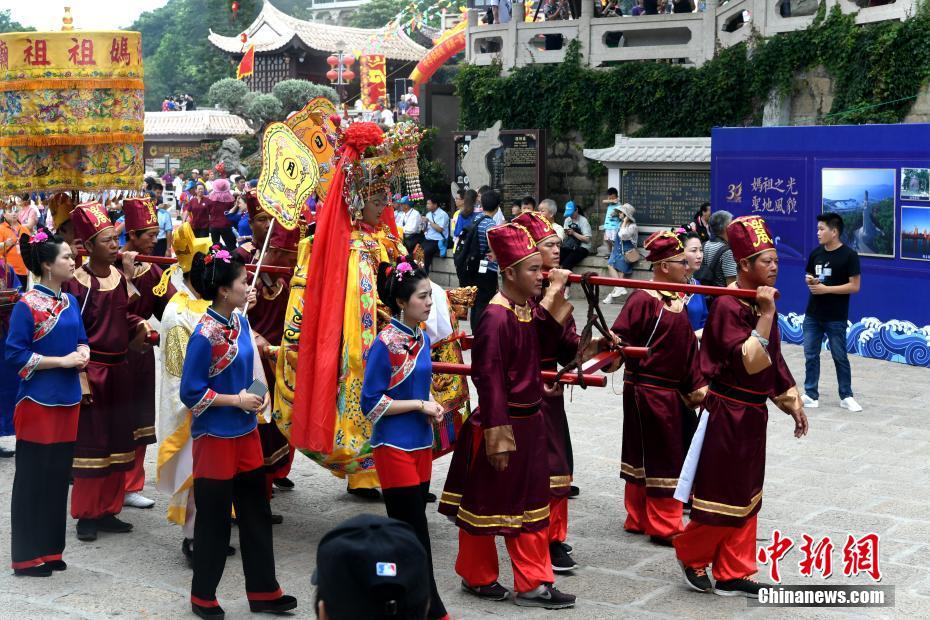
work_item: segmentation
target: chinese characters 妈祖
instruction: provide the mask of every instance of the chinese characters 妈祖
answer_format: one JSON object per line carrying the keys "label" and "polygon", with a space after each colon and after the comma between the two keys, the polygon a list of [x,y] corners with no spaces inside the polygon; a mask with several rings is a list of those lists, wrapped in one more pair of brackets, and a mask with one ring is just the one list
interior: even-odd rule
{"label": "chinese characters \u5988\u7956", "polygon": [[786,181],[784,178],[763,176],[765,177],[754,177],[751,186],[752,195],[751,199],[752,213],[774,213],[784,215],[791,215],[798,212],[798,194],[797,179],[789,176]]}

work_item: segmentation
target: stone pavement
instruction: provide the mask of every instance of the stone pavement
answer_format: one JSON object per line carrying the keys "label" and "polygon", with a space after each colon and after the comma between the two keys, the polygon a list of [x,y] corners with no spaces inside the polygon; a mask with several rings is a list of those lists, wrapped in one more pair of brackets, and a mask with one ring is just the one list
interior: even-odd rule
{"label": "stone pavement", "polygon": [[[880,533],[881,583],[895,585],[895,608],[846,610],[749,608],[746,601],[686,591],[672,551],[623,531],[622,484],[618,474],[622,408],[619,379],[606,389],[575,390],[566,406],[572,425],[579,499],[571,500],[569,540],[582,567],[571,576],[557,578],[559,588],[579,595],[577,608],[563,612],[521,609],[510,603],[484,603],[463,595],[453,568],[458,530],[433,510],[429,514],[438,584],[453,618],[737,618],[930,617],[930,419],[927,409],[930,375],[926,369],[852,357],[854,389],[866,411],[855,415],[839,408],[831,361],[824,355],[821,409],[808,411],[811,429],[808,438],[794,439],[790,420],[772,407],[770,415],[767,478],[759,525],[759,537],[768,540],[774,527],[797,542],[780,565],[783,583],[836,584],[871,583],[869,578],[850,579],[842,575],[842,546],[848,534]],[[154,448],[148,452],[146,493],[159,501],[153,510],[126,509],[122,516],[136,525],[130,535],[102,534],[94,544],[77,541],[70,521],[65,557],[70,569],[47,579],[15,578],[7,568],[0,570],[0,618],[191,618],[188,603],[190,573],[180,553],[181,532],[163,518],[167,499],[154,491]],[[285,590],[299,598],[298,618],[313,618],[311,576],[318,539],[338,521],[363,511],[383,513],[383,504],[358,501],[344,493],[344,483],[298,454],[291,476],[298,488],[274,497],[273,510],[284,515],[284,524],[274,528],[278,577]],[[827,582],[798,576],[801,534],[831,535],[834,545],[834,576]],[[239,555],[230,559],[218,595],[230,618],[249,618]],[[9,502],[14,462],[0,461],[0,531],[9,533]],[[785,346],[787,359],[797,379],[804,380],[801,347]],[[441,491],[450,456],[435,463],[433,491]],[[9,567],[9,538],[0,537],[0,562]],[[512,584],[509,566],[502,564],[501,583]],[[611,323],[619,307],[604,306]],[[577,309],[575,320],[584,325],[584,309]]]}

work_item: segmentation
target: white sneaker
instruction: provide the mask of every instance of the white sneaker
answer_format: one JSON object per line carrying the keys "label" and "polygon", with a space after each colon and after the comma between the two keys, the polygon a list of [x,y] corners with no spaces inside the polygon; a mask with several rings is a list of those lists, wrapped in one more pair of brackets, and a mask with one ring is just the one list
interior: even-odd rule
{"label": "white sneaker", "polygon": [[612,295],[608,295],[603,299],[601,303],[604,304],[609,305],[614,303],[615,299]]}
{"label": "white sneaker", "polygon": [[802,402],[805,408],[813,409],[819,407],[819,400],[812,399],[808,396],[805,393],[802,397]]}
{"label": "white sneaker", "polygon": [[619,297],[627,294],[629,292],[623,287],[615,287],[611,293],[611,296],[615,297]]}
{"label": "white sneaker", "polygon": [[852,412],[860,412],[864,410],[853,397],[848,397],[841,400],[840,404],[841,408],[846,409]]}
{"label": "white sneaker", "polygon": [[125,494],[124,499],[124,506],[126,506],[143,509],[151,508],[155,505],[155,501],[145,497],[139,493],[134,492]]}

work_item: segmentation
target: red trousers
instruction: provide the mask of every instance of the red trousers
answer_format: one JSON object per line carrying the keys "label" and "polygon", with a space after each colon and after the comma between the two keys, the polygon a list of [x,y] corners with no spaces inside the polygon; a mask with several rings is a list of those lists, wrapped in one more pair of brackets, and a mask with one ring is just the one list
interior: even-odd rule
{"label": "red trousers", "polygon": [[[548,549],[548,531],[544,529],[533,533],[522,533],[515,537],[504,538],[511,561],[514,578],[514,588],[516,592],[529,592],[543,583],[554,583],[554,578]],[[459,547],[455,570],[468,585],[475,586],[489,585],[497,581],[499,573],[497,549],[494,536],[476,536],[459,529]]]}
{"label": "red trousers", "polygon": [[103,477],[86,478],[74,476],[71,503],[71,516],[76,519],[98,519],[106,516],[119,514],[122,509],[125,492],[125,479],[128,472],[122,471],[115,471]]}
{"label": "red trousers", "polygon": [[125,493],[141,492],[144,486],[145,479],[144,462],[146,451],[146,445],[141,445],[136,447],[134,465],[130,471],[126,472],[125,489]]}
{"label": "red trousers", "polygon": [[683,504],[673,498],[648,497],[645,486],[625,482],[624,500],[627,517],[624,526],[625,530],[663,538],[672,538],[681,532],[683,528],[682,524]]}
{"label": "red trousers", "polygon": [[550,500],[550,517],[548,534],[549,534],[548,540],[550,543],[555,542],[565,542],[567,537],[568,515],[568,496],[552,497]]}
{"label": "red trousers", "polygon": [[756,551],[757,516],[753,515],[740,527],[713,526],[690,521],[682,534],[676,537],[673,541],[677,557],[685,566],[696,568],[704,568],[712,564],[712,573],[715,579],[723,581],[751,576],[757,572]]}

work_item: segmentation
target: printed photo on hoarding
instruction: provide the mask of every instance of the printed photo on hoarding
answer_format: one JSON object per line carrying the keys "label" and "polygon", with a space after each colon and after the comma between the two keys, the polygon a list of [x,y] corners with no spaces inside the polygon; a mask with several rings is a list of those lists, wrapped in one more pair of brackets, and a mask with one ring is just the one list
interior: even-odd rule
{"label": "printed photo on hoarding", "polygon": [[861,255],[891,258],[895,257],[895,203],[896,169],[846,168],[823,168],[822,173],[822,212],[836,212],[844,219],[843,242]]}
{"label": "printed photo on hoarding", "polygon": [[901,219],[901,259],[916,260],[930,261],[930,208],[922,207],[902,206]]}
{"label": "printed photo on hoarding", "polygon": [[906,168],[901,169],[900,197],[901,201],[909,200],[912,201],[930,201],[930,169],[926,168]]}

